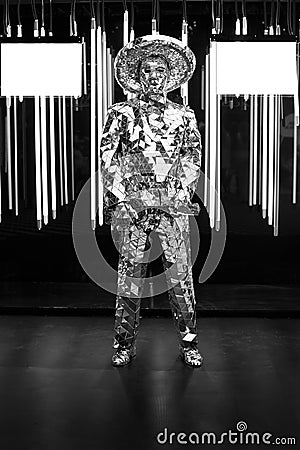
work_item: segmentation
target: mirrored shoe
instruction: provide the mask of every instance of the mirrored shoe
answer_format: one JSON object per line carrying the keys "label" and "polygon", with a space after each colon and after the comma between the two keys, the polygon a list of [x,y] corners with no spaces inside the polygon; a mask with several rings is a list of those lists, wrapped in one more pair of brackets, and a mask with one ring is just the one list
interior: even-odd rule
{"label": "mirrored shoe", "polygon": [[121,347],[118,348],[112,357],[112,365],[117,366],[124,366],[130,363],[132,359],[136,356],[136,346],[132,346],[127,348]]}
{"label": "mirrored shoe", "polygon": [[193,367],[199,367],[202,365],[203,359],[199,351],[196,347],[180,347],[180,355],[184,362],[186,364]]}

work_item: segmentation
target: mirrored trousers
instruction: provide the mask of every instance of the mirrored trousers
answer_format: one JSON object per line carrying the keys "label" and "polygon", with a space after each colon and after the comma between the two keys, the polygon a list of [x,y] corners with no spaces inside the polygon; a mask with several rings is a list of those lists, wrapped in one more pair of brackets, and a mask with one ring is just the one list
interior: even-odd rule
{"label": "mirrored trousers", "polygon": [[138,214],[140,218],[131,220],[131,224],[121,230],[119,236],[119,250],[118,279],[113,348],[129,347],[136,343],[137,336],[140,320],[140,308],[151,243],[150,232],[155,231],[159,238],[162,249],[162,261],[166,278],[169,298],[175,329],[177,333],[179,346],[186,347],[194,347],[198,344],[196,320],[196,306],[192,274],[189,216],[181,214],[174,217],[163,211],[151,207]]}

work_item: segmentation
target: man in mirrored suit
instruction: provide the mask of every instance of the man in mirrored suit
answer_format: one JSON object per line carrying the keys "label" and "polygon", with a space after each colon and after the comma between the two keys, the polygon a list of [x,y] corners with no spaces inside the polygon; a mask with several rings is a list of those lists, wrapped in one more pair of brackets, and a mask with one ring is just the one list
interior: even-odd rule
{"label": "man in mirrored suit", "polygon": [[119,246],[118,285],[116,305],[113,365],[123,366],[129,363],[136,354],[136,340],[139,323],[141,297],[146,274],[148,249],[151,245],[150,233],[156,231],[161,243],[163,262],[168,287],[170,303],[178,338],[180,355],[185,363],[193,367],[200,367],[203,359],[198,349],[194,287],[193,286],[190,241],[189,215],[199,213],[199,205],[190,203],[198,182],[201,162],[201,139],[194,112],[188,107],[171,102],[167,97],[167,93],[177,88],[190,79],[195,67],[195,57],[192,51],[178,40],[164,35],[139,37],[121,49],[115,60],[115,77],[125,92],[134,93],[128,100],[111,106],[108,110],[101,141],[101,171],[103,180],[106,217],[111,216],[112,227],[119,230],[120,235]]}

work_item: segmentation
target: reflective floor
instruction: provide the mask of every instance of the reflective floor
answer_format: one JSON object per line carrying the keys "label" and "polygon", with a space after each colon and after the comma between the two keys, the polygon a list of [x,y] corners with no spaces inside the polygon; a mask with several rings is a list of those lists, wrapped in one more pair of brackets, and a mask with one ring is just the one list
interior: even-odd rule
{"label": "reflective floor", "polygon": [[[90,315],[107,313],[114,314],[116,300],[114,290],[116,283],[111,285],[111,292],[108,292],[91,282],[87,283],[65,282],[0,282],[0,313],[37,313],[50,312],[57,307],[55,314],[62,313],[85,313]],[[254,313],[272,315],[280,315],[300,314],[300,284],[271,285],[265,284],[213,284],[207,283],[201,284],[195,283],[196,307],[200,314],[210,315],[230,313],[241,313],[250,315]],[[167,292],[152,298],[142,298],[141,307],[144,312],[155,312],[161,315],[164,311],[169,315],[170,307]]]}
{"label": "reflective floor", "polygon": [[[237,422],[246,422],[247,430],[237,435],[240,440],[247,432],[256,433],[260,440],[265,432],[273,436],[265,437],[272,442],[277,438],[296,438],[297,444],[291,448],[300,448],[300,414],[299,410],[300,392],[300,319],[230,318],[201,318],[198,312],[198,321],[200,349],[205,359],[202,369],[194,369],[184,366],[178,356],[176,334],[170,317],[142,317],[137,344],[137,357],[129,367],[117,368],[111,366],[113,317],[64,317],[0,316],[0,450],[114,450],[125,449],[150,450],[158,448],[212,448],[213,439],[221,440],[221,433],[236,432]],[[223,436],[223,442],[218,448],[257,448],[231,443]],[[210,433],[211,444],[201,444],[202,433]],[[282,444],[275,448],[289,448]],[[197,446],[197,435],[201,442]]]}

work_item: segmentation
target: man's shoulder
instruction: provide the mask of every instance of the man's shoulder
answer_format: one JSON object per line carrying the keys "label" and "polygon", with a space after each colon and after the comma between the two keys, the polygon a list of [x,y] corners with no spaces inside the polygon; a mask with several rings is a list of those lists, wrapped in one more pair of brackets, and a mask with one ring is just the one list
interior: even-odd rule
{"label": "man's shoulder", "polygon": [[128,106],[128,102],[126,101],[122,101],[124,102],[118,102],[113,104],[108,107],[108,111],[118,112],[127,107]]}
{"label": "man's shoulder", "polygon": [[108,112],[110,112],[116,114],[130,114],[128,115],[132,116],[133,107],[137,104],[136,103],[135,99],[131,99],[121,102],[115,103],[108,108]]}
{"label": "man's shoulder", "polygon": [[180,113],[184,115],[189,115],[189,114],[193,115],[194,113],[193,109],[187,105],[180,104],[172,101],[170,100],[168,100],[169,107],[172,108]]}

